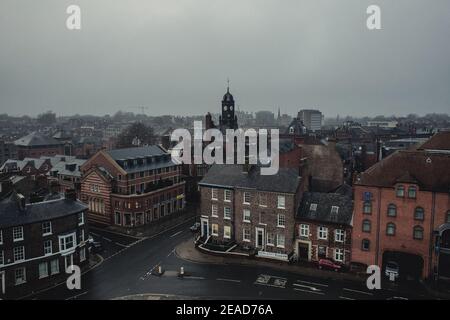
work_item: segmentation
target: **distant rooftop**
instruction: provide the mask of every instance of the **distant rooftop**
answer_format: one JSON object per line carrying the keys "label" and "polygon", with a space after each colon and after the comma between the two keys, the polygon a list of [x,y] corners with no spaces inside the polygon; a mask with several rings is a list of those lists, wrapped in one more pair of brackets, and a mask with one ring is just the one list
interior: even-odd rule
{"label": "distant rooftop", "polygon": [[37,132],[33,132],[21,138],[20,138],[14,142],[15,145],[20,146],[25,146],[29,147],[36,146],[47,146],[60,145],[61,143],[51,137],[49,137]]}

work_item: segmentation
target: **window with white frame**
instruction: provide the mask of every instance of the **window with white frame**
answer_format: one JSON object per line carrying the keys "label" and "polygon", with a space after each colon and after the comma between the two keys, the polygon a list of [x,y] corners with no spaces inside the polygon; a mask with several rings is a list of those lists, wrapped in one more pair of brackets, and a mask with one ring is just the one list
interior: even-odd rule
{"label": "window with white frame", "polygon": [[26,271],[25,267],[23,267],[15,269],[15,285],[19,285],[22,284],[26,282]]}
{"label": "window with white frame", "polygon": [[328,236],[328,228],[323,226],[320,226],[318,229],[318,239],[323,240],[327,240]]}
{"label": "window with white frame", "polygon": [[266,238],[267,236],[266,244],[269,246],[274,246],[274,234],[270,232],[268,232]]}
{"label": "window with white frame", "polygon": [[300,227],[299,233],[301,237],[309,237],[309,225],[305,224],[301,224]]}
{"label": "window with white frame", "polygon": [[13,241],[20,241],[24,239],[23,228],[22,226],[18,226],[13,228]]}
{"label": "window with white frame", "polygon": [[212,228],[211,233],[214,236],[218,236],[218,224],[212,224],[211,227]]}
{"label": "window with white frame", "polygon": [[285,244],[285,238],[284,234],[277,234],[277,247],[282,248],[284,248]]}
{"label": "window with white frame", "polygon": [[211,214],[213,217],[217,217],[218,215],[218,205],[216,204],[212,204],[211,210]]}
{"label": "window with white frame", "polygon": [[243,228],[243,241],[248,242],[252,241],[251,240],[250,230],[247,228]]}
{"label": "window with white frame", "polygon": [[231,237],[231,227],[229,226],[224,226],[224,238],[226,239],[230,239]]}
{"label": "window with white frame", "polygon": [[310,210],[311,212],[315,212],[317,209],[317,204],[315,203],[311,203],[310,206]]}
{"label": "window with white frame", "polygon": [[231,219],[231,207],[224,207],[224,219],[229,219],[227,220]]}
{"label": "window with white frame", "polygon": [[251,220],[250,221],[251,217],[251,213],[250,210],[246,209],[244,209],[243,212],[243,221],[246,222],[250,222]]}
{"label": "window with white frame", "polygon": [[339,207],[337,206],[332,206],[331,209],[331,214],[337,215],[338,213]]}
{"label": "window with white frame", "polygon": [[243,203],[246,204],[250,204],[251,200],[251,196],[250,192],[244,192],[243,197]]}
{"label": "window with white frame", "polygon": [[41,279],[47,277],[48,277],[48,263],[46,262],[41,262],[43,263],[39,263],[39,279]]}
{"label": "window with white frame", "polygon": [[336,248],[334,251],[334,260],[339,262],[343,262],[344,260],[344,249]]}
{"label": "window with white frame", "polygon": [[335,232],[335,241],[338,242],[344,242],[345,236],[345,231],[341,229],[336,229]]}
{"label": "window with white frame", "polygon": [[259,206],[266,207],[267,205],[267,194],[263,193],[259,193]]}
{"label": "window with white frame", "polygon": [[25,260],[25,250],[24,246],[19,246],[21,247],[14,247],[13,252],[14,262],[23,261]]}
{"label": "window with white frame", "polygon": [[51,235],[52,233],[52,226],[50,221],[46,221],[48,222],[43,222],[42,225],[42,230],[43,236]]}
{"label": "window with white frame", "polygon": [[78,214],[78,224],[79,226],[84,225],[84,212],[82,212]]}
{"label": "window with white frame", "polygon": [[278,214],[277,217],[277,227],[285,227],[285,215],[283,214]]}
{"label": "window with white frame", "polygon": [[277,207],[281,209],[285,209],[285,196],[280,195],[276,198],[278,199],[277,203]]}
{"label": "window with white frame", "polygon": [[85,241],[85,233],[84,229],[81,229],[79,232],[79,243],[81,243]]}
{"label": "window with white frame", "polygon": [[84,247],[82,248],[81,248],[79,253],[80,255],[80,262],[82,262],[86,260],[86,254],[85,247]]}
{"label": "window with white frame", "polygon": [[44,241],[44,255],[51,255],[52,253],[52,240],[48,240]]}
{"label": "window with white frame", "polygon": [[51,260],[50,265],[50,269],[51,275],[58,274],[59,272],[59,260],[57,259],[53,259],[55,260]]}
{"label": "window with white frame", "polygon": [[1,267],[4,263],[4,251],[0,250],[0,265]]}
{"label": "window with white frame", "polygon": [[214,188],[212,188],[211,191],[211,199],[216,200],[218,199],[218,189]]}
{"label": "window with white frame", "polygon": [[231,200],[231,190],[224,190],[224,201],[230,202]]}
{"label": "window with white frame", "polygon": [[73,249],[76,245],[76,235],[77,234],[73,233],[71,234],[70,234],[62,236],[59,237],[59,241],[60,251],[67,251]]}

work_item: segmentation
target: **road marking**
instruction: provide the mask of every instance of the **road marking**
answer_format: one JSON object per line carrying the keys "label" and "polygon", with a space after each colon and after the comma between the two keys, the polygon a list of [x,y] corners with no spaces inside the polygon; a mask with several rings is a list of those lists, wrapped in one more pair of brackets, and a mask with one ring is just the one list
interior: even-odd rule
{"label": "road marking", "polygon": [[[119,235],[124,237],[128,237],[136,239],[140,239],[143,237],[139,237],[123,233],[112,231],[100,228],[96,228],[91,226],[90,229],[91,230],[95,230],[101,233],[102,232],[106,232],[112,234]],[[92,233],[91,231],[90,233]]]}
{"label": "road marking", "polygon": [[167,257],[171,257],[169,256],[171,255],[175,252],[175,248],[167,255]]}
{"label": "road marking", "polygon": [[67,298],[66,300],[70,300],[75,299],[79,297],[88,293],[88,291],[81,293],[77,295]]}
{"label": "road marking", "polygon": [[349,300],[357,300],[355,299],[343,296],[339,296],[340,299]]}
{"label": "road marking", "polygon": [[108,238],[104,237],[103,238],[103,239],[109,242],[112,242],[112,240]]}
{"label": "road marking", "polygon": [[171,238],[176,236],[182,233],[184,231],[182,230],[170,236]]}
{"label": "road marking", "polygon": [[303,292],[308,293],[316,294],[320,295],[324,295],[326,293],[321,292],[311,291],[297,288],[293,288],[294,290]]}
{"label": "road marking", "polygon": [[115,244],[122,247],[126,248],[129,246],[116,242],[114,242]]}
{"label": "road marking", "polygon": [[230,279],[222,278],[217,278],[216,280],[221,281],[232,282],[239,283],[242,281],[240,280]]}
{"label": "road marking", "polygon": [[329,287],[329,285],[325,284],[318,283],[305,281],[300,280],[296,280],[296,282],[297,282],[313,285],[327,287]]}
{"label": "road marking", "polygon": [[182,278],[186,279],[199,280],[204,280],[207,279],[203,277],[191,276],[185,276]]}
{"label": "road marking", "polygon": [[295,283],[292,285],[301,287],[306,288],[307,288],[313,291],[321,291],[320,289],[313,287],[305,285],[297,284]]}
{"label": "road marking", "polygon": [[342,290],[356,293],[359,293],[367,295],[373,296],[373,293],[366,292],[364,291],[357,290],[345,288]]}
{"label": "road marking", "polygon": [[100,237],[100,235],[96,233],[92,232],[90,232],[90,234],[96,236],[96,237]]}

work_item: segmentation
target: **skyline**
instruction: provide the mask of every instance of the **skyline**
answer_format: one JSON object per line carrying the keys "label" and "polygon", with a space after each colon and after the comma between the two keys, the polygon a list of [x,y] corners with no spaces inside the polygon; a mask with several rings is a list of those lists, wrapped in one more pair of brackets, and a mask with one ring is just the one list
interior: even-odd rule
{"label": "skyline", "polygon": [[79,114],[112,115],[119,110],[137,112],[132,106],[148,106],[147,115],[165,115],[203,114],[216,110],[225,91],[227,78],[231,80],[230,88],[241,111],[267,110],[276,113],[279,106],[284,114],[294,115],[301,109],[319,109],[328,117],[347,116],[405,115],[409,114],[448,113],[450,102],[448,87],[450,80],[450,44],[446,41],[450,23],[445,14],[450,8],[449,1],[437,0],[430,7],[425,0],[376,1],[382,11],[382,30],[369,31],[365,26],[367,6],[373,2],[350,0],[338,3],[329,0],[311,1],[258,2],[250,1],[233,5],[221,0],[212,3],[201,0],[189,0],[181,2],[136,0],[125,3],[75,1],[81,8],[82,30],[70,31],[65,28],[66,9],[73,1],[44,1],[33,3],[6,0],[0,4],[0,36],[4,49],[0,54],[0,111],[12,115],[36,115],[52,109],[58,116]]}

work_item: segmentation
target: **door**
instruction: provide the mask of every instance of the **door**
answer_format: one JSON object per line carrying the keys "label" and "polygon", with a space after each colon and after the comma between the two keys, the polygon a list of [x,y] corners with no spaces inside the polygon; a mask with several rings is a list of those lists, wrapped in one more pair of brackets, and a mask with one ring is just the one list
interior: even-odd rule
{"label": "door", "polygon": [[0,273],[0,293],[4,295],[6,291],[5,284],[5,273],[6,272],[2,271]]}
{"label": "door", "polygon": [[308,261],[309,259],[309,244],[305,243],[298,242],[298,254],[299,260]]}
{"label": "door", "polygon": [[262,228],[258,228],[257,226],[256,231],[256,235],[255,244],[256,248],[264,248],[264,229]]}
{"label": "door", "polygon": [[209,235],[209,223],[207,219],[202,219],[201,222],[201,236],[204,237],[208,237]]}

